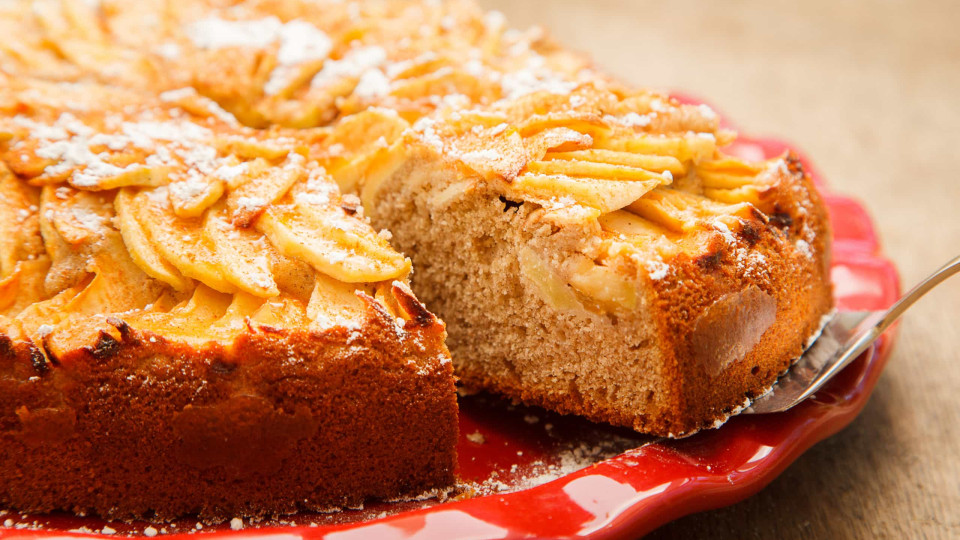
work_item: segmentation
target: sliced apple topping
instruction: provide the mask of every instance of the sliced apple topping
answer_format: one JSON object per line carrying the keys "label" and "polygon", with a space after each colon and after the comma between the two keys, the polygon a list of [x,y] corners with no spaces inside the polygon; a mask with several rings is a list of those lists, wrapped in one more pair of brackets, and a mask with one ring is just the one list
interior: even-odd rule
{"label": "sliced apple topping", "polygon": [[646,135],[626,138],[620,137],[600,137],[595,140],[594,148],[626,152],[637,154],[648,154],[666,156],[671,156],[682,162],[690,161],[697,163],[713,157],[717,149],[717,141],[714,135],[707,133],[690,133],[677,136],[671,135]]}
{"label": "sliced apple topping", "polygon": [[131,257],[136,264],[148,275],[169,285],[179,291],[185,291],[192,287],[192,281],[182,275],[177,268],[163,257],[149,238],[144,228],[138,220],[137,215],[140,211],[140,202],[135,201],[135,190],[127,188],[119,191],[114,201],[117,215],[116,222]]}
{"label": "sliced apple topping", "polygon": [[764,163],[753,163],[729,157],[725,157],[699,163],[696,168],[697,173],[701,180],[704,187],[724,189],[730,189],[742,187],[749,184],[753,184],[758,181],[757,177],[764,169]]}
{"label": "sliced apple topping", "polygon": [[729,205],[714,201],[702,196],[668,188],[659,188],[650,193],[645,197],[634,202],[627,207],[629,211],[656,223],[672,231],[679,233],[689,232],[703,225],[703,222],[717,215],[732,215],[746,218],[750,217],[751,204],[741,203]]}
{"label": "sliced apple topping", "polygon": [[64,289],[55,295],[44,300],[32,303],[17,314],[15,320],[21,323],[29,338],[36,343],[41,342],[44,334],[50,331],[58,324],[69,316],[66,306],[93,280],[89,275],[86,280]]}
{"label": "sliced apple topping", "polygon": [[512,182],[509,191],[542,200],[561,199],[568,197],[577,203],[596,208],[605,213],[625,207],[640,198],[663,182],[662,178],[640,181],[625,181],[590,178],[578,178],[562,175],[553,175],[525,173]]}
{"label": "sliced apple topping", "polygon": [[225,191],[225,185],[223,180],[214,176],[205,176],[193,171],[189,171],[186,179],[174,182],[169,185],[170,200],[174,211],[181,218],[195,218],[201,216],[204,212],[208,208],[221,198]]}
{"label": "sliced apple topping", "polygon": [[240,291],[233,295],[230,303],[222,316],[206,328],[204,333],[212,337],[228,338],[244,328],[249,318],[257,312],[264,303],[263,298]]}
{"label": "sliced apple topping", "polygon": [[686,169],[680,160],[672,156],[651,155],[598,149],[591,149],[565,152],[548,152],[543,160],[559,160],[582,161],[631,167],[656,172],[662,175],[666,171],[675,176],[686,174]]}
{"label": "sliced apple topping", "polygon": [[263,140],[254,137],[234,136],[222,136],[214,139],[213,144],[220,153],[226,155],[233,155],[239,158],[246,159],[262,158],[271,161],[282,159],[290,153],[291,149],[288,145],[269,140]]}
{"label": "sliced apple topping", "polygon": [[203,237],[207,244],[213,247],[219,268],[226,280],[241,290],[259,297],[276,297],[280,292],[273,277],[270,266],[270,255],[273,249],[262,235],[255,231],[236,227],[229,219],[224,205],[220,204],[206,213],[203,222]]}
{"label": "sliced apple topping", "polygon": [[73,190],[67,187],[57,188],[49,185],[42,190],[40,208],[40,229],[46,250],[51,262],[51,267],[46,277],[46,286],[49,294],[54,294],[81,281],[89,274],[89,264],[95,251],[103,250],[99,243],[109,231],[109,221],[113,215],[110,199],[104,195]]}
{"label": "sliced apple topping", "polygon": [[[278,250],[286,256],[304,260],[320,272],[345,282],[373,282],[399,278],[409,273],[410,261],[390,249],[385,240],[380,239],[381,244],[373,238],[364,239],[351,232],[348,218],[341,209],[339,216],[331,210],[329,214],[303,213],[294,204],[280,204],[269,207],[256,222],[257,229],[264,233]],[[336,236],[326,236],[331,231],[337,231]]]}
{"label": "sliced apple topping", "polygon": [[228,194],[226,204],[233,223],[240,227],[250,227],[258,216],[271,204],[282,197],[294,184],[304,179],[307,173],[303,156],[290,152],[282,166],[268,168],[258,175],[250,178]]}
{"label": "sliced apple topping", "polygon": [[588,135],[605,129],[605,125],[600,116],[596,114],[573,111],[565,111],[534,115],[518,123],[518,130],[523,136],[528,137],[538,133],[558,128],[566,129]]}
{"label": "sliced apple topping", "polygon": [[[112,316],[139,330],[189,342],[227,341],[258,326],[321,331],[336,326],[363,324],[370,311],[369,296],[378,295],[386,310],[402,313],[390,291],[395,279],[405,279],[411,264],[368,225],[358,195],[341,196],[325,165],[348,185],[378,186],[404,160],[402,138],[410,123],[392,111],[372,109],[346,118],[338,127],[295,130],[267,126],[262,110],[300,122],[329,122],[338,105],[318,100],[316,107],[289,107],[294,94],[310,95],[309,78],[325,64],[320,60],[294,77],[293,86],[276,85],[279,97],[237,107],[245,121],[262,120],[263,131],[241,126],[232,115],[194,89],[173,90],[157,96],[89,83],[69,86],[3,78],[0,93],[0,189],[0,315],[3,327],[16,328],[54,356],[101,330]],[[104,60],[117,53],[99,44],[83,44],[64,34],[49,42],[69,64],[86,55]],[[472,85],[468,80],[428,71],[405,79],[401,93]],[[279,66],[273,53],[247,66],[262,87]],[[87,15],[92,38],[98,41],[104,27]],[[344,97],[354,90],[359,77],[345,77]]]}
{"label": "sliced apple topping", "polygon": [[44,252],[43,241],[40,235],[39,212],[39,190],[20,181],[0,162],[0,278],[13,274],[19,262],[36,258]]}
{"label": "sliced apple topping", "polygon": [[336,326],[358,327],[362,323],[365,312],[364,305],[357,295],[357,285],[346,283],[319,273],[307,307],[307,315],[311,322],[311,327],[320,329]]}
{"label": "sliced apple topping", "polygon": [[347,117],[333,129],[330,135],[324,142],[324,150],[321,156],[321,162],[343,190],[349,192],[356,191],[370,168],[377,160],[382,159],[381,153],[394,143],[410,125],[394,112],[383,109],[370,109]]}
{"label": "sliced apple topping", "polygon": [[226,314],[232,303],[234,296],[216,291],[200,283],[188,299],[172,307],[169,311],[157,310],[145,310],[130,314],[124,317],[125,322],[138,329],[164,336],[167,339],[182,340],[190,342],[201,342],[214,339],[207,330]]}
{"label": "sliced apple topping", "polygon": [[574,177],[582,177],[604,179],[636,181],[643,181],[654,180],[657,184],[669,182],[662,174],[631,166],[580,160],[550,160],[546,161],[535,161],[528,164],[526,169],[530,172],[547,175],[562,175]]}
{"label": "sliced apple topping", "polygon": [[371,108],[346,117],[334,127],[329,137],[324,140],[324,146],[330,156],[353,156],[366,153],[376,148],[379,140],[384,139],[378,146],[386,146],[393,143],[411,125],[394,111],[380,108]]}
{"label": "sliced apple topping", "polygon": [[603,215],[598,219],[603,229],[630,238],[635,238],[640,242],[650,242],[662,237],[674,239],[679,238],[676,234],[655,222],[643,218],[626,210],[620,210]]}
{"label": "sliced apple topping", "polygon": [[7,317],[14,317],[30,305],[48,298],[45,285],[45,276],[49,269],[50,263],[48,257],[44,256],[31,260],[25,260],[17,262],[14,271],[0,281],[0,316]]}
{"label": "sliced apple topping", "polygon": [[308,325],[310,322],[303,302],[297,299],[281,296],[266,300],[260,306],[249,318],[251,324],[261,327],[284,328],[298,328]]}
{"label": "sliced apple topping", "polygon": [[527,162],[541,159],[550,151],[560,152],[581,150],[591,148],[594,139],[588,134],[566,127],[553,127],[524,138],[523,143],[526,150]]}
{"label": "sliced apple topping", "polygon": [[63,312],[72,315],[92,315],[124,312],[139,309],[158,298],[163,288],[151,280],[128,259],[124,250],[112,249],[111,253],[116,257],[106,257],[95,267],[93,277],[87,285],[63,305]]}
{"label": "sliced apple topping", "polygon": [[761,195],[771,188],[769,175],[760,174],[774,162],[760,163],[753,163],[730,157],[723,157],[718,159],[708,161],[698,164],[696,171],[697,175],[701,182],[704,195],[719,202],[732,204],[741,203],[750,203],[757,207],[763,207]]}
{"label": "sliced apple topping", "polygon": [[219,291],[229,293],[235,291],[236,287],[228,281],[218,265],[214,248],[204,236],[202,226],[199,220],[184,220],[175,215],[165,186],[148,191],[142,191],[133,197],[131,201],[137,217],[159,254],[185,276],[198,280]]}

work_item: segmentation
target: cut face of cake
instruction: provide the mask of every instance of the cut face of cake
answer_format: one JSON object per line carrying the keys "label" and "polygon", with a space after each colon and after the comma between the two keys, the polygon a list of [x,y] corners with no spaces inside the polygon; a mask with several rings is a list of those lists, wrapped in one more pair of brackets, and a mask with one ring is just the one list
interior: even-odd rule
{"label": "cut face of cake", "polygon": [[417,301],[405,283],[411,265],[363,220],[356,197],[342,195],[324,170],[307,158],[307,132],[257,132],[240,126],[218,106],[190,89],[149,98],[99,85],[6,82],[0,93],[0,204],[0,419],[0,503],[28,511],[63,509],[115,517],[173,517],[193,512],[214,519],[354,505],[369,497],[398,497],[452,484],[455,461],[456,402],[444,326]]}
{"label": "cut face of cake", "polygon": [[827,270],[828,233],[825,211],[814,187],[791,156],[753,163],[725,155],[720,148],[731,142],[734,134],[718,128],[716,115],[706,107],[683,105],[657,94],[616,92],[585,84],[565,96],[542,92],[470,110],[442,111],[422,119],[376,151],[359,182],[331,167],[345,189],[356,189],[375,225],[391,229],[395,245],[414,259],[414,290],[448,323],[450,347],[458,376],[466,385],[501,393],[528,403],[661,435],[681,435],[721,423],[749,399],[765,391],[798,355],[832,305]]}

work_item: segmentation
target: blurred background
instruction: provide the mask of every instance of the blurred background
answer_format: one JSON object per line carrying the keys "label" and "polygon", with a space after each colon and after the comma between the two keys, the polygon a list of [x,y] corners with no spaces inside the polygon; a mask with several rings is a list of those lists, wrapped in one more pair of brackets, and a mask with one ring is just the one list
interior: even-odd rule
{"label": "blurred background", "polygon": [[[592,57],[601,68],[632,84],[679,91],[704,99],[745,133],[788,140],[809,156],[834,191],[863,201],[874,218],[886,254],[897,263],[905,289],[960,252],[960,30],[960,3],[954,0],[807,2],[745,0],[660,2],[633,0],[479,0],[484,7],[502,11],[513,27],[545,26],[559,41]],[[847,430],[815,446],[761,493],[735,506],[684,518],[657,531],[652,538],[847,538],[960,537],[960,279],[956,277],[912,309],[904,319],[893,355],[865,411]]]}

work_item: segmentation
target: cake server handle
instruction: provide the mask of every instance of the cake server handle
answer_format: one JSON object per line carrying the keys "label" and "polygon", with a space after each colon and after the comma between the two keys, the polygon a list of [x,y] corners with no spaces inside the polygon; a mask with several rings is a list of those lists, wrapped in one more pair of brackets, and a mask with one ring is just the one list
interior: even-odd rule
{"label": "cake server handle", "polygon": [[860,312],[841,312],[825,325],[820,335],[788,372],[780,378],[768,393],[756,399],[743,413],[772,413],[789,409],[812,395],[834,376],[862,353],[914,303],[932,289],[950,277],[960,272],[960,256],[957,256],[915,286],[888,309],[884,311]]}

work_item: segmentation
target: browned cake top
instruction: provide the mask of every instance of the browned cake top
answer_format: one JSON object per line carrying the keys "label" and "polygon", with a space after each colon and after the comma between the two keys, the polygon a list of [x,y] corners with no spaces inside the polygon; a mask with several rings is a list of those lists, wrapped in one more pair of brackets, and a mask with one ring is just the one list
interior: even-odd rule
{"label": "browned cake top", "polygon": [[325,170],[309,157],[313,134],[307,131],[259,131],[240,126],[231,115],[190,88],[165,92],[156,97],[94,84],[7,80],[0,92],[0,215],[3,239],[0,243],[0,309],[5,333],[39,343],[61,329],[77,329],[82,318],[118,316],[136,328],[187,341],[230,340],[250,324],[317,329],[362,325],[367,309],[358,293],[378,298],[395,317],[412,318],[397,302],[409,295],[403,282],[411,264],[367,224],[356,197],[342,196]]}
{"label": "browned cake top", "polygon": [[[327,323],[338,319],[318,306],[346,306],[355,289],[373,294],[409,272],[409,263],[363,222],[362,206],[378,197],[380,182],[410,158],[432,158],[451,170],[449,196],[483,185],[508,203],[537,206],[535,219],[549,227],[581,230],[580,241],[561,262],[529,249],[519,254],[523,269],[554,305],[611,310],[635,308],[638,281],[658,281],[669,275],[676,258],[708,255],[725,243],[744,272],[765,265],[763,254],[750,248],[762,230],[790,257],[810,256],[818,229],[799,219],[790,236],[765,226],[788,204],[799,213],[817,204],[800,185],[802,174],[787,157],[752,163],[725,155],[721,149],[735,138],[706,106],[683,105],[660,93],[628,89],[594,71],[582,58],[558,48],[540,29],[521,32],[506,27],[499,13],[484,13],[468,2],[308,2],[304,0],[88,2],[68,1],[0,8],[0,20],[12,38],[0,47],[0,69],[12,75],[3,92],[0,150],[10,172],[4,175],[13,241],[3,255],[4,278],[34,276],[3,315],[39,327],[69,312],[102,313],[186,303],[190,294],[220,295],[245,316],[265,310]],[[91,307],[48,308],[100,282],[110,285]]]}

